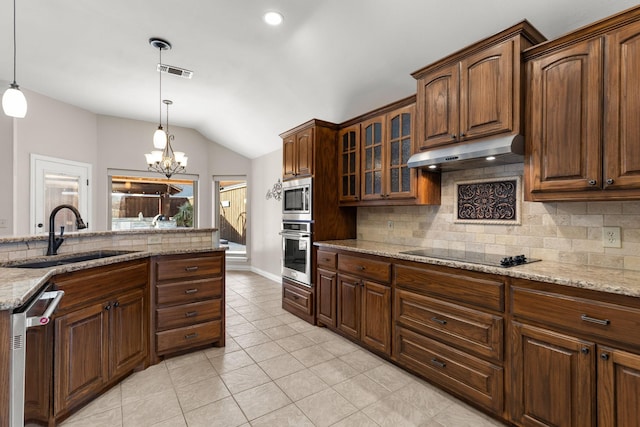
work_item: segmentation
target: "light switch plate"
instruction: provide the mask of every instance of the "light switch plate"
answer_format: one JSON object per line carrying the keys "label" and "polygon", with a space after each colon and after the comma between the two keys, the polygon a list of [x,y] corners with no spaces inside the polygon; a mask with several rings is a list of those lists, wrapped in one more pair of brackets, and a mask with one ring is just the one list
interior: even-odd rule
{"label": "light switch plate", "polygon": [[621,248],[621,234],[620,227],[603,227],[603,247]]}

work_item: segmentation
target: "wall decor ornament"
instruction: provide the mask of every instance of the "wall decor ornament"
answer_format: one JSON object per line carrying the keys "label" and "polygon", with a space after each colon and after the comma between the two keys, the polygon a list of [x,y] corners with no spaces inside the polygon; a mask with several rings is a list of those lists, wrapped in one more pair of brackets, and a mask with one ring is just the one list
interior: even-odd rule
{"label": "wall decor ornament", "polygon": [[282,183],[280,179],[278,179],[271,189],[267,191],[266,196],[266,200],[273,198],[277,201],[281,201],[282,189]]}
{"label": "wall decor ornament", "polygon": [[520,175],[515,177],[504,177],[455,183],[454,203],[455,211],[454,222],[459,223],[521,225],[521,204],[522,196]]}

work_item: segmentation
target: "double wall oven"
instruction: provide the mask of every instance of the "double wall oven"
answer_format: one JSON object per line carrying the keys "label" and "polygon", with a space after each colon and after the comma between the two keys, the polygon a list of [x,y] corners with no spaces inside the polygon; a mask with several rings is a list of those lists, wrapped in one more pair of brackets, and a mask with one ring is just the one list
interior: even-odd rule
{"label": "double wall oven", "polygon": [[312,178],[284,181],[282,198],[283,218],[281,230],[282,242],[282,265],[281,272],[283,277],[310,287],[312,283],[311,265],[313,220],[312,215]]}

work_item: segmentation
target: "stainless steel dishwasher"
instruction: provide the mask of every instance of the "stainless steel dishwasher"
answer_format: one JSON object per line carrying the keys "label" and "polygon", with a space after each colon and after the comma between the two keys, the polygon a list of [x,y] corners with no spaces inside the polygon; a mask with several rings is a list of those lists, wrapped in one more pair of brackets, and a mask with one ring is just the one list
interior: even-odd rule
{"label": "stainless steel dishwasher", "polygon": [[[23,427],[27,421],[29,425],[39,425],[25,418],[25,379],[27,371],[30,375],[37,375],[43,369],[29,366],[30,361],[35,360],[44,365],[51,364],[51,358],[53,354],[52,339],[42,340],[28,340],[28,328],[47,328],[53,313],[65,293],[60,290],[52,290],[52,284],[47,284],[34,296],[22,306],[13,310],[11,317],[12,336],[11,345],[11,384],[10,409],[11,427]],[[46,357],[41,353],[34,356],[34,352],[45,352],[50,356]],[[34,378],[41,385],[45,378]],[[28,341],[34,344],[34,348],[27,348]],[[44,334],[38,334],[38,336],[46,335],[51,336],[48,331]]]}

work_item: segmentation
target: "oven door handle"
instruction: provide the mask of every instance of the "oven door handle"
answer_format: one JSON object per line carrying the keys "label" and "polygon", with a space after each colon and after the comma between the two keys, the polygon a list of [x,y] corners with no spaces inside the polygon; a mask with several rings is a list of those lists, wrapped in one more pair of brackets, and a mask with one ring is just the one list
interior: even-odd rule
{"label": "oven door handle", "polygon": [[292,232],[286,232],[282,231],[278,233],[283,237],[300,238],[309,238],[312,236],[309,234],[298,233]]}

